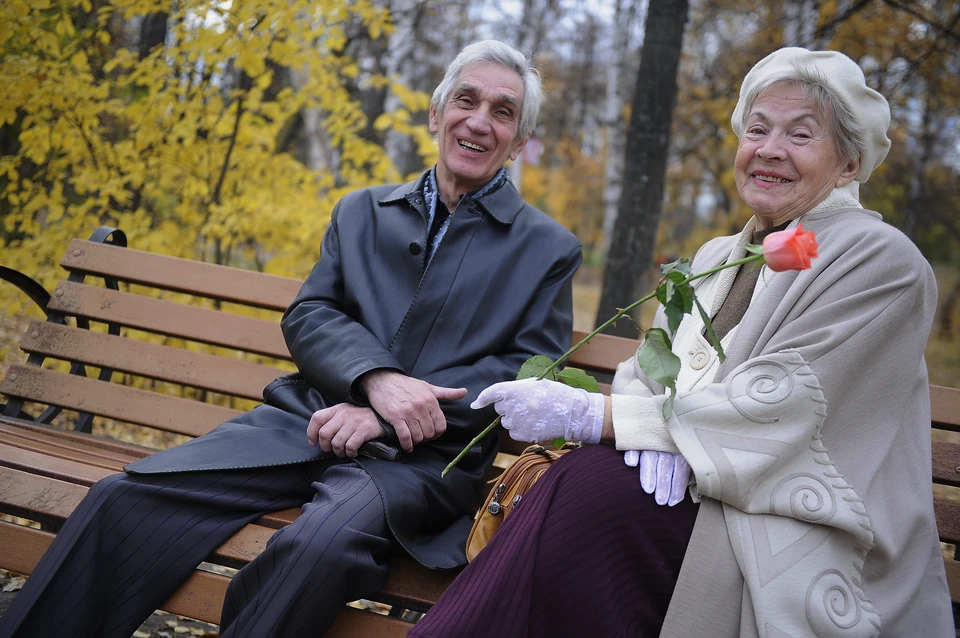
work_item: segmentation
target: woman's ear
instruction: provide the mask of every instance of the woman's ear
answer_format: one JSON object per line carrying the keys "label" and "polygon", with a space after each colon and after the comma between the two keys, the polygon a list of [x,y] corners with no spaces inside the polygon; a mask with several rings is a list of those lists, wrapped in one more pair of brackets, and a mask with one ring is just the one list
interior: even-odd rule
{"label": "woman's ear", "polygon": [[860,160],[856,159],[847,164],[845,168],[841,172],[836,183],[836,187],[839,188],[847,185],[855,180],[859,172],[860,164]]}

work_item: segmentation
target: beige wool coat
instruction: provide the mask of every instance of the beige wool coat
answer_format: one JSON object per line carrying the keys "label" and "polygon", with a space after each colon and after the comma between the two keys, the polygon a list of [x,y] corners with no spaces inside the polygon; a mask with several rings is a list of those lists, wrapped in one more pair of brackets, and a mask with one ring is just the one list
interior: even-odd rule
{"label": "beige wool coat", "polygon": [[[764,268],[762,284],[726,349],[727,358],[710,382],[677,396],[674,415],[664,423],[671,441],[690,462],[703,501],[661,635],[665,638],[880,636],[953,637],[952,612],[932,509],[929,389],[923,353],[936,306],[936,286],[930,266],[912,243],[873,212],[850,206],[813,210],[799,220],[817,236],[820,255],[809,270],[775,273]],[[724,263],[736,249],[737,235],[708,241],[693,262],[694,273]],[[655,394],[664,391],[635,368],[634,375]]]}

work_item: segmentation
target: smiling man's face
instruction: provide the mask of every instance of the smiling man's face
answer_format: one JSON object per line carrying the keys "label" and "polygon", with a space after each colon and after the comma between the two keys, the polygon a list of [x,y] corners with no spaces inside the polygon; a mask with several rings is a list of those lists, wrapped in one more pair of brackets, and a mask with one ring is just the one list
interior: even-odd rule
{"label": "smiling man's face", "polygon": [[518,73],[497,64],[484,63],[470,66],[462,72],[441,113],[431,106],[429,116],[429,130],[437,135],[439,154],[437,166],[437,179],[441,197],[451,210],[456,206],[460,195],[475,190],[490,181],[508,159],[516,159],[527,139],[517,137],[524,94],[523,80]]}

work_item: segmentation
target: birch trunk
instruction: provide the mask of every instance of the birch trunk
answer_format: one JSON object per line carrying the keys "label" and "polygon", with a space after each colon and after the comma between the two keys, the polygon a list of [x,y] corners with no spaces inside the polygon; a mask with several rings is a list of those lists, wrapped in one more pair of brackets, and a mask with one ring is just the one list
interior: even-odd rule
{"label": "birch trunk", "polygon": [[[603,323],[623,307],[638,298],[647,271],[650,267],[662,209],[666,169],[670,144],[672,116],[677,96],[678,69],[684,29],[688,18],[689,1],[650,0],[645,26],[645,32],[625,145],[623,183],[618,212],[605,269],[596,325]],[[622,336],[637,337],[636,327],[627,321],[621,321],[607,332]]]}
{"label": "birch trunk", "polygon": [[630,33],[636,18],[637,4],[635,0],[616,0],[615,13],[613,27],[614,31],[612,57],[607,72],[605,116],[605,133],[607,144],[607,159],[605,169],[605,182],[603,194],[604,214],[603,230],[604,234],[605,254],[609,249],[617,214],[617,210],[621,193],[626,125],[622,115],[626,97],[626,83],[622,81],[627,75],[630,46]]}

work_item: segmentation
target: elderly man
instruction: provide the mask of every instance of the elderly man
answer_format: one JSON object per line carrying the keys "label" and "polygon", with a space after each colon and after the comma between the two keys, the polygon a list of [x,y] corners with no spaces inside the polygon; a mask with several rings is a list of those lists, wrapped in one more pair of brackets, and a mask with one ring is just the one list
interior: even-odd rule
{"label": "elderly man", "polygon": [[273,536],[266,549],[231,581],[222,612],[221,636],[318,636],[326,631],[344,602],[374,593],[385,583],[390,553],[400,548],[428,567],[450,569],[465,564],[463,545],[483,492],[483,478],[496,452],[494,441],[478,445],[443,479],[440,471],[495,414],[492,409],[474,412],[468,406],[485,386],[514,377],[522,362],[534,353],[557,357],[568,347],[572,326],[570,279],[582,256],[575,236],[525,202],[505,176],[504,162],[516,158],[535,126],[542,95],[539,76],[522,54],[497,41],[486,41],[467,46],[450,65],[430,104],[429,125],[439,144],[438,164],[411,184],[364,189],[346,196],[334,209],[319,260],[280,325],[299,372],[271,383],[264,391],[265,404],[191,442],[141,460],[93,486],[1,621],[0,636],[128,636],[212,551],[243,526],[270,511],[302,506],[300,517]]}

